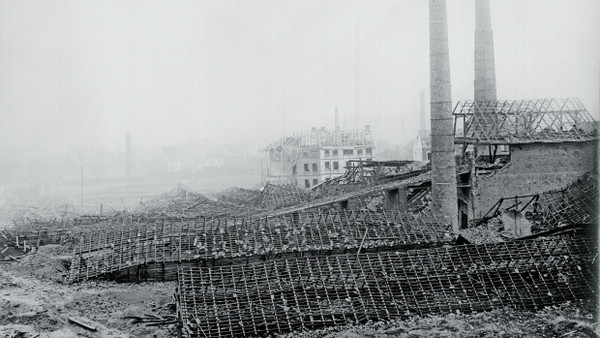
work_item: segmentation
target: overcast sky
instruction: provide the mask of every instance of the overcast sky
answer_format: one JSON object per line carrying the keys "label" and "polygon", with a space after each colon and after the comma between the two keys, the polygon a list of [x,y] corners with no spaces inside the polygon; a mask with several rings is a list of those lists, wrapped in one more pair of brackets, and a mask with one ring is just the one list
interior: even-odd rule
{"label": "overcast sky", "polygon": [[[340,119],[344,128],[355,128],[357,58],[360,125],[371,124],[375,137],[399,144],[415,134],[419,124],[419,91],[429,91],[428,2],[424,0],[195,0],[129,1],[125,0],[65,1],[0,0],[0,152],[15,149],[63,151],[77,145],[99,149],[123,149],[126,131],[131,131],[134,146],[162,145],[198,141],[263,143],[286,132],[307,130],[312,126],[334,127],[334,107],[339,106]],[[599,116],[600,0],[491,0],[496,58],[498,99],[520,99],[577,96],[594,116]],[[448,4],[452,97],[454,101],[473,98],[473,56],[474,0],[450,0]]]}

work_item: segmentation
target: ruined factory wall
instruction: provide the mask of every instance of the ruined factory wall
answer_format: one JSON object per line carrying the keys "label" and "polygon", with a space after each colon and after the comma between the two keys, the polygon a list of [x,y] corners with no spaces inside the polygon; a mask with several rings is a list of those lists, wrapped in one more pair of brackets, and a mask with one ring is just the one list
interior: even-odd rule
{"label": "ruined factory wall", "polygon": [[572,143],[548,144],[527,144],[511,146],[511,163],[506,167],[490,175],[476,178],[473,200],[472,210],[474,218],[480,218],[501,198],[534,194],[565,187],[587,172],[592,172],[596,170],[596,142],[574,142]]}

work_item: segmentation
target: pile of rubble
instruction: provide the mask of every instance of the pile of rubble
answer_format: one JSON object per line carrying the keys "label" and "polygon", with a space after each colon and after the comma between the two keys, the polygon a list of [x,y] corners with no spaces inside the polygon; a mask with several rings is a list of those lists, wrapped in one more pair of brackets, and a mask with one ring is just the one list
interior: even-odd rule
{"label": "pile of rubble", "polygon": [[[535,310],[572,300],[595,297],[597,243],[580,230],[559,232],[522,240],[512,232],[503,212],[489,218],[479,226],[451,233],[448,225],[421,206],[427,198],[429,172],[425,170],[368,179],[369,185],[360,180],[321,187],[314,191],[271,185],[262,190],[230,189],[210,197],[195,193],[181,186],[127,212],[99,215],[79,215],[68,218],[22,222],[2,233],[6,245],[23,253],[14,259],[24,271],[30,271],[36,278],[71,283],[100,279],[124,282],[177,281],[175,296],[176,313],[159,317],[135,315],[131,319],[150,325],[172,325],[176,318],[185,337],[223,337],[244,335],[261,336],[379,320],[390,320],[418,315],[477,312],[506,307]],[[587,199],[597,186],[595,178],[586,176],[565,189],[540,195],[535,204],[536,222],[550,228],[572,223],[591,223],[592,204]],[[407,197],[416,201],[410,211],[384,210],[382,193],[400,186],[418,187]],[[348,209],[335,207],[335,202],[355,200]]]}

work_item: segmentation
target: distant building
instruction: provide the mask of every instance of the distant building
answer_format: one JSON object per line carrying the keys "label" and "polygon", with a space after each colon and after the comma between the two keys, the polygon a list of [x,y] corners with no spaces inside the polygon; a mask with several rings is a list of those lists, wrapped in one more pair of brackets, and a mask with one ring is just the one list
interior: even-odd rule
{"label": "distant building", "polygon": [[427,112],[425,101],[425,94],[422,90],[420,93],[420,110],[419,114],[420,118],[420,124],[416,139],[413,139],[412,146],[412,156],[411,160],[416,161],[431,161],[431,136],[430,129],[427,125],[427,120],[429,120],[429,115]]}
{"label": "distant building", "polygon": [[222,168],[225,164],[225,160],[222,158],[213,157],[209,157],[209,158],[202,162],[201,168],[217,169]]}
{"label": "distant building", "polygon": [[284,137],[268,145],[264,150],[266,154],[266,162],[263,166],[263,181],[271,182],[296,184],[305,188],[311,188],[327,180],[343,175],[348,160],[373,160],[374,145],[369,126],[362,130],[345,131],[341,130],[330,131],[324,128],[318,129],[314,128],[309,132],[299,133]]}
{"label": "distant building", "polygon": [[413,145],[413,155],[412,160],[417,161],[431,161],[431,136],[429,130],[419,130],[417,136],[416,140]]}

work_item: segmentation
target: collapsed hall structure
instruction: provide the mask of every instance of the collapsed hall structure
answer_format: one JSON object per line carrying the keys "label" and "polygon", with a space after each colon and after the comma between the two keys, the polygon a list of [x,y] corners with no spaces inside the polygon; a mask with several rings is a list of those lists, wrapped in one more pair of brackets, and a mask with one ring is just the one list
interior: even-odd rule
{"label": "collapsed hall structure", "polygon": [[[461,127],[461,132],[456,134],[455,143],[461,147],[462,155],[474,162],[470,176],[471,186],[469,187],[471,199],[461,203],[461,212],[471,218],[480,218],[501,198],[515,197],[534,194],[539,194],[557,187],[563,187],[577,180],[585,174],[597,171],[597,137],[598,125],[577,98],[507,101],[462,101],[457,103],[454,110],[455,128]],[[483,149],[483,155],[476,154]]]}
{"label": "collapsed hall structure", "polygon": [[121,282],[177,281],[173,295],[182,337],[226,337],[259,336],[431,314],[474,313],[499,308],[540,310],[547,306],[582,299],[597,299],[598,267],[596,233],[597,226],[598,182],[596,161],[598,124],[578,99],[497,100],[489,0],[476,0],[475,85],[474,100],[451,101],[445,0],[429,0],[432,131],[428,134],[431,162],[420,167],[409,161],[378,161],[372,158],[374,144],[369,130],[353,132],[317,130],[280,139],[265,148],[270,161],[266,183],[258,190],[233,188],[208,196],[181,186],[131,210],[102,215],[84,215],[60,219],[16,219],[14,228],[1,234],[27,253],[47,244],[59,244],[64,254],[59,262],[67,269],[64,280],[70,284],[99,278]]}

